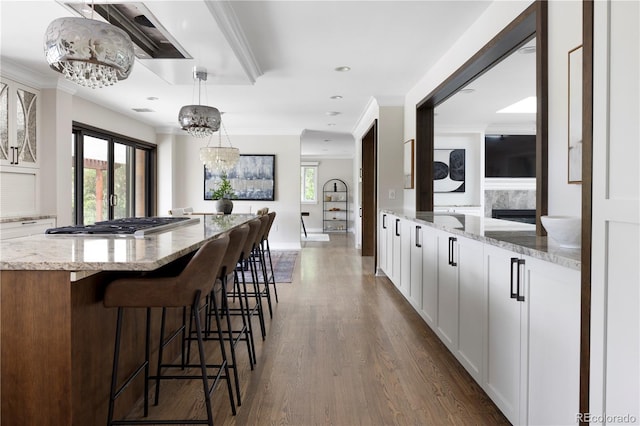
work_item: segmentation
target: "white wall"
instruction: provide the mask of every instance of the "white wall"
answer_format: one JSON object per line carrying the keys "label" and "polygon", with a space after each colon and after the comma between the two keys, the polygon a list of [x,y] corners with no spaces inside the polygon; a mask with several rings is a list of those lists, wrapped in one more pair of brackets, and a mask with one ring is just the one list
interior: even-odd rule
{"label": "white wall", "polygon": [[[276,182],[275,201],[246,201],[234,200],[234,212],[253,212],[262,207],[269,207],[270,211],[275,211],[277,215],[270,234],[271,249],[300,249],[300,135],[267,135],[263,136],[243,135],[230,135],[232,145],[240,149],[241,154],[275,154]],[[206,146],[206,143],[188,136],[180,135],[175,137],[173,152],[171,188],[166,188],[168,182],[163,178],[163,186],[158,188],[160,193],[166,189],[172,191],[172,205],[176,207],[190,206],[197,212],[215,212],[214,200],[204,200],[204,168],[199,158],[199,148]],[[172,149],[163,149],[164,156]]]}
{"label": "white wall", "polygon": [[309,212],[311,214],[304,219],[307,232],[323,232],[323,201],[322,196],[323,186],[328,180],[336,178],[344,181],[348,185],[349,207],[349,232],[353,232],[354,220],[354,212],[357,216],[358,209],[355,205],[353,178],[354,159],[326,159],[308,158],[302,157],[300,161],[311,161],[318,162],[318,202],[314,204],[310,203],[301,204],[301,210]]}
{"label": "white wall", "polygon": [[582,2],[566,1],[551,1],[548,8],[549,20],[549,92],[548,112],[549,116],[548,141],[549,156],[548,171],[549,180],[548,201],[548,213],[552,215],[566,215],[581,216],[581,184],[568,184],[568,52],[578,46],[582,44]]}
{"label": "white wall", "polygon": [[403,126],[404,108],[400,106],[379,106],[378,136],[378,209],[390,209],[397,210],[403,208],[404,193],[403,162],[404,149]]}

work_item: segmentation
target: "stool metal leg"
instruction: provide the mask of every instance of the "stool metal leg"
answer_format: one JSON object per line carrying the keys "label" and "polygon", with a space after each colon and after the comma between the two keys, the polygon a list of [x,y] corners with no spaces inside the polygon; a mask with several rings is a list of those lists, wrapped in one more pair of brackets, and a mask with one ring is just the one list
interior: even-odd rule
{"label": "stool metal leg", "polygon": [[[211,404],[210,391],[208,383],[206,362],[200,317],[198,308],[200,297],[199,291],[195,302],[191,309],[196,328],[197,344],[199,353],[203,387],[208,423],[209,426],[213,426],[213,413]],[[227,375],[227,383],[230,383],[227,369],[226,373]],[[233,414],[235,415],[235,407],[233,407]],[[217,315],[216,317],[219,327],[219,321]],[[233,406],[233,399],[231,396],[232,406]]]}
{"label": "stool metal leg", "polygon": [[123,308],[117,308],[117,316],[116,333],[114,353],[112,370],[112,374],[108,412],[108,419],[107,424],[108,426],[112,425],[115,400],[116,396],[117,378],[117,373],[119,358],[119,352],[121,340],[121,334],[123,315]]}

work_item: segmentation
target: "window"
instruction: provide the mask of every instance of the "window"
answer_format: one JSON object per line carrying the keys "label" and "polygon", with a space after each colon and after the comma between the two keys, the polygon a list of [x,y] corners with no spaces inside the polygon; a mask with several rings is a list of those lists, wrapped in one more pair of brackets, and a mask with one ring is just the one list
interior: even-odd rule
{"label": "window", "polygon": [[317,203],[317,179],[318,163],[302,163],[301,168],[301,203]]}
{"label": "window", "polygon": [[155,209],[152,194],[155,158],[155,147],[149,144],[74,123],[72,137],[73,177],[73,215],[75,224],[90,224],[100,221],[128,217],[138,217],[151,216]]}

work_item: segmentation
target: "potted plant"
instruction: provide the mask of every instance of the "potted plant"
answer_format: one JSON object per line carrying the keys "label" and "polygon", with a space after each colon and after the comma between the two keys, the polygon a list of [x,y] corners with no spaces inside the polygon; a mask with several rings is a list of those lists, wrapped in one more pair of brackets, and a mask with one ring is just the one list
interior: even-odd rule
{"label": "potted plant", "polygon": [[217,188],[212,193],[212,199],[217,200],[216,205],[216,210],[225,214],[229,214],[232,212],[233,206],[232,198],[235,198],[235,194],[232,186],[225,172],[221,176],[220,182]]}

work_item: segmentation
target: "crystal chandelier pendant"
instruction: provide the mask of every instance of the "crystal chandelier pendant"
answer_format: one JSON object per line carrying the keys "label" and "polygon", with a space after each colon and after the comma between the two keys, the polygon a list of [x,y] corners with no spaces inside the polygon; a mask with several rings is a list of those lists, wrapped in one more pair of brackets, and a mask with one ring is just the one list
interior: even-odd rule
{"label": "crystal chandelier pendant", "polygon": [[62,74],[69,80],[82,86],[93,88],[99,88],[112,85],[127,78],[130,74],[135,60],[133,44],[128,34],[122,30],[110,24],[88,18],[70,17],[56,19],[49,24],[45,34],[44,49],[46,58],[51,68]]}
{"label": "crystal chandelier pendant", "polygon": [[200,138],[209,137],[215,132],[219,130],[221,122],[221,115],[218,109],[213,107],[200,104],[201,88],[201,82],[207,80],[207,74],[206,70],[200,68],[194,67],[193,74],[194,80],[198,80],[198,105],[186,105],[181,108],[178,115],[178,120],[182,129],[186,131],[193,137]]}
{"label": "crystal chandelier pendant", "polygon": [[[200,148],[200,160],[206,166],[208,170],[215,170],[226,173],[234,167],[238,163],[240,156],[239,149],[232,146],[223,124],[222,125],[222,129],[219,134],[219,141],[218,146],[212,147],[208,146]],[[224,129],[229,146],[224,148],[222,145],[222,136],[221,134]]]}

